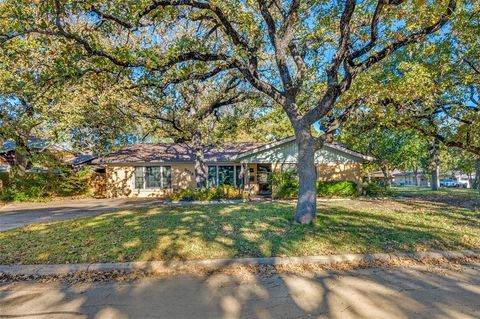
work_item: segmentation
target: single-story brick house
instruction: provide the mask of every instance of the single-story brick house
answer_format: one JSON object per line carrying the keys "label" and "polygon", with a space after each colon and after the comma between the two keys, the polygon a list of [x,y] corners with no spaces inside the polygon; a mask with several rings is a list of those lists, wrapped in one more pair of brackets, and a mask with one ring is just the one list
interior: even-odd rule
{"label": "single-story brick house", "polygon": [[[93,161],[93,164],[104,165],[106,170],[107,197],[162,197],[178,189],[192,188],[196,187],[194,172],[194,150],[189,144],[159,143],[157,144],[138,144],[129,146]],[[297,148],[294,136],[280,141],[269,143],[256,143],[252,142],[238,143],[227,143],[221,146],[213,146],[205,148],[205,161],[208,166],[208,186],[231,185],[235,187],[239,187],[252,194],[266,194],[271,193],[271,186],[268,181],[269,173],[275,170],[295,168],[297,161]],[[350,150],[336,143],[326,143],[316,156],[318,180],[349,180],[360,184],[362,180],[361,167],[363,162],[372,158]]]}

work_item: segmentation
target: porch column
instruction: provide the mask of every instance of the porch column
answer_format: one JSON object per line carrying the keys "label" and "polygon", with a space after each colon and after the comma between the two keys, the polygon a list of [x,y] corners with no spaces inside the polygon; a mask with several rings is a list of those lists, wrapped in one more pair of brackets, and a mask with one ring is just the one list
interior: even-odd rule
{"label": "porch column", "polygon": [[[246,188],[249,192],[250,186],[248,175],[249,173],[248,167],[248,164],[244,163],[241,163],[241,168],[240,175],[243,179],[243,187],[244,191]],[[248,182],[248,186],[247,184]]]}

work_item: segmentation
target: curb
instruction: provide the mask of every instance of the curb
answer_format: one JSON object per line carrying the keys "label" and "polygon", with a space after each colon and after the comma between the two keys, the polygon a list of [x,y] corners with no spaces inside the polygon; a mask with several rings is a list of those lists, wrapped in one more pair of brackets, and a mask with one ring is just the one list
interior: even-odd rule
{"label": "curb", "polygon": [[401,258],[413,259],[416,260],[428,258],[433,259],[454,259],[468,257],[480,257],[480,249],[478,250],[446,251],[432,252],[401,253],[389,254],[385,253],[365,254],[353,254],[295,257],[244,258],[198,260],[184,261],[148,261],[142,262],[108,263],[58,264],[22,265],[0,265],[0,274],[7,275],[35,275],[40,276],[61,275],[72,273],[90,271],[103,272],[120,271],[129,272],[140,271],[157,272],[187,269],[194,267],[199,267],[210,270],[220,269],[229,266],[270,265],[297,265],[308,264],[327,265],[350,262],[362,262],[389,261]]}

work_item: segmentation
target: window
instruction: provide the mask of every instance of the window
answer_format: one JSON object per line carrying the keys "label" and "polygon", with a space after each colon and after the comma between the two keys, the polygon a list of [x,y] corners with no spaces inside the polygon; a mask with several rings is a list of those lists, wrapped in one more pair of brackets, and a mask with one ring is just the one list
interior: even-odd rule
{"label": "window", "polygon": [[244,184],[244,179],[242,175],[241,177],[242,169],[241,171],[241,166],[235,166],[236,174],[236,180],[235,182],[237,187],[242,188],[243,188]]}
{"label": "window", "polygon": [[219,185],[230,185],[234,186],[234,166],[218,166],[218,177]]}
{"label": "window", "polygon": [[171,188],[171,166],[149,166],[147,167],[135,167],[135,189],[156,188]]}
{"label": "window", "polygon": [[144,180],[143,167],[135,167],[135,189],[139,189],[144,188]]}
{"label": "window", "polygon": [[171,167],[169,166],[165,166],[163,167],[162,168],[162,187],[165,188],[171,188],[172,181],[171,180]]}
{"label": "window", "polygon": [[207,186],[210,187],[216,187],[217,185],[217,166],[208,166],[208,177]]}
{"label": "window", "polygon": [[215,187],[225,185],[229,185],[237,187],[243,187],[243,179],[244,178],[240,177],[241,166],[235,165],[209,165],[208,168],[208,176],[207,187]]}
{"label": "window", "polygon": [[161,186],[161,182],[160,167],[145,167],[146,188],[160,188]]}

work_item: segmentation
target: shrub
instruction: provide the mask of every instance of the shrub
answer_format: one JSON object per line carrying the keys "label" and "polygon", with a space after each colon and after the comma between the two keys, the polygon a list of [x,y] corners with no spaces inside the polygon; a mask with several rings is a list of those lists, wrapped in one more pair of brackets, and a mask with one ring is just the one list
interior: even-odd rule
{"label": "shrub", "polygon": [[295,172],[281,172],[277,171],[272,173],[272,197],[276,199],[290,199],[298,197],[298,192],[299,186],[297,178]]}
{"label": "shrub", "polygon": [[[273,186],[273,198],[278,199],[290,199],[298,197],[298,193],[299,185],[297,176],[295,172],[275,172],[272,174]],[[357,184],[351,181],[332,181],[328,182],[317,182],[317,194],[321,197],[352,197],[358,195]]]}
{"label": "shrub", "polygon": [[358,195],[357,186],[355,182],[349,181],[331,181],[327,182],[317,182],[317,190],[318,196],[323,197],[352,197]]}
{"label": "shrub", "polygon": [[215,188],[205,188],[201,189],[191,188],[183,189],[175,192],[169,195],[168,198],[173,201],[192,201],[196,200],[201,201],[207,201],[225,199],[242,199],[248,196],[239,189],[231,186],[225,185],[224,186]]}
{"label": "shrub", "polygon": [[391,195],[391,190],[382,186],[377,182],[369,182],[363,184],[363,192],[366,196],[375,197],[383,197]]}
{"label": "shrub", "polygon": [[63,196],[82,195],[87,194],[89,190],[88,181],[88,175],[90,171],[88,168],[86,168],[76,172],[63,174],[59,185],[58,194]]}
{"label": "shrub", "polygon": [[3,187],[0,193],[0,200],[8,201],[13,200],[17,201],[46,200],[53,196],[71,196],[87,194],[89,188],[87,180],[88,169],[84,169],[76,172],[71,171],[67,171],[61,174],[47,173],[27,172],[22,176],[18,175],[8,176],[2,174],[1,178],[3,182]]}

